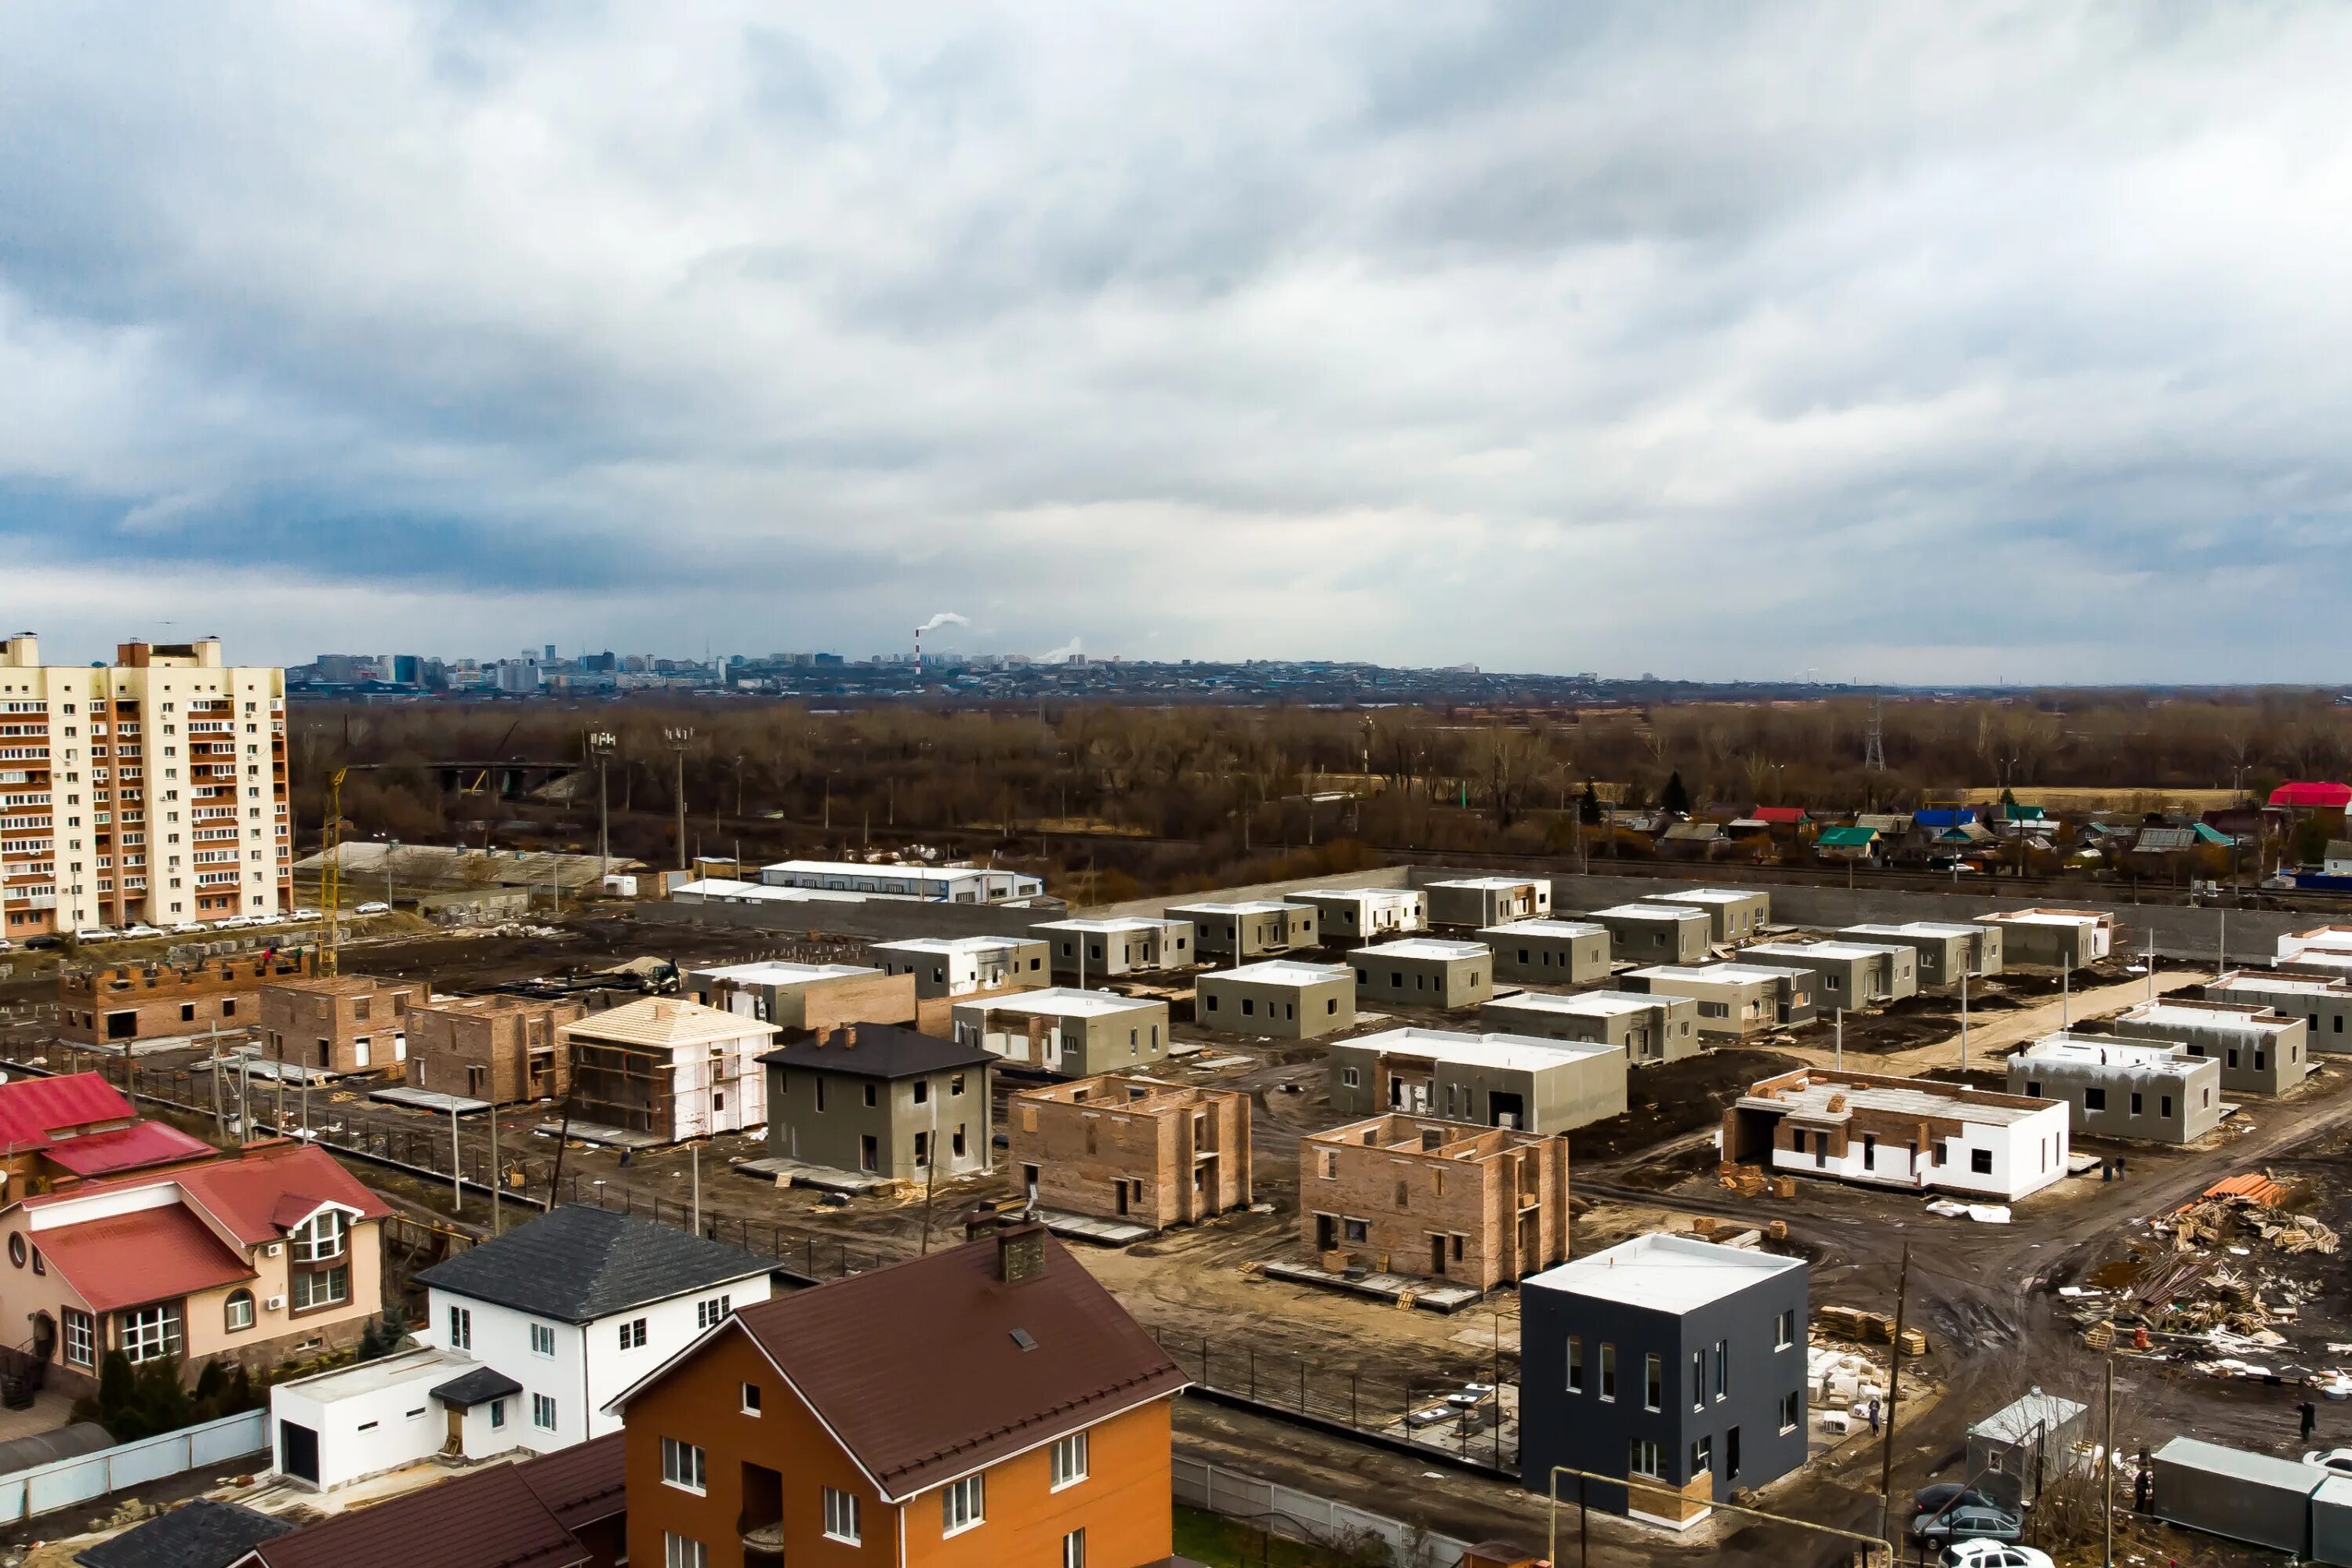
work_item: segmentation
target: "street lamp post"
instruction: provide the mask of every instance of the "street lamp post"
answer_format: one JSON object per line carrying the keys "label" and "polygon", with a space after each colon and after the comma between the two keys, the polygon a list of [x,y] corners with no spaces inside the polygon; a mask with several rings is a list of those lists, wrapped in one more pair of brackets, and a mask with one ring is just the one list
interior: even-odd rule
{"label": "street lamp post", "polygon": [[617,737],[609,731],[598,731],[589,734],[588,744],[596,760],[599,795],[599,891],[601,895],[604,879],[609,873],[609,818],[607,780],[607,763],[617,744]]}
{"label": "street lamp post", "polygon": [[686,799],[684,788],[683,765],[685,752],[695,737],[695,731],[691,727],[664,728],[664,739],[674,752],[676,773],[675,795],[677,827],[677,850],[680,870],[688,869],[688,851],[686,829]]}

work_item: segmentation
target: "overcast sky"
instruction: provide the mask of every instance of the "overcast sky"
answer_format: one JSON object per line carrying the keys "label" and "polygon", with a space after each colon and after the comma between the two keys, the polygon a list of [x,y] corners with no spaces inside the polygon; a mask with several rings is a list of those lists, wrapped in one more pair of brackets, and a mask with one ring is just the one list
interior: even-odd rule
{"label": "overcast sky", "polygon": [[248,661],[343,651],[896,649],[934,611],[970,616],[941,646],[1161,657],[1328,657],[1525,669],[1904,681],[2351,679],[2352,7],[2229,6],[1269,4],[1106,6],[290,3],[0,7],[0,616],[80,659],[124,637],[220,634]]}

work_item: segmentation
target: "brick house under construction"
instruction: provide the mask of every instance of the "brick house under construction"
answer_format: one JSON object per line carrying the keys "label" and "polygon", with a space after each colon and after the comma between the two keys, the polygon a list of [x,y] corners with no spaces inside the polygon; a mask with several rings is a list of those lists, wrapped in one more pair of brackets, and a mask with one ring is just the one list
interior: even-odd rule
{"label": "brick house under construction", "polygon": [[561,1048],[558,1031],[585,1012],[579,1003],[504,994],[437,998],[407,1009],[408,1083],[415,1088],[499,1104],[563,1097],[570,1084],[568,1054]]}
{"label": "brick house under construction", "polygon": [[299,978],[310,973],[308,954],[251,955],[185,967],[125,965],[99,971],[59,973],[58,989],[60,1039],[68,1045],[83,1046],[207,1034],[211,1029],[241,1030],[253,1026],[259,1015],[258,995],[265,982]]}
{"label": "brick house under construction", "polygon": [[1244,1092],[1186,1087],[1134,1076],[1107,1075],[1013,1093],[1007,1104],[1008,1162],[1024,1185],[1034,1184],[1039,1203],[1048,1208],[1163,1228],[1246,1207],[1252,1200],[1250,1100]]}
{"label": "brick house under construction", "polygon": [[425,984],[360,975],[312,976],[264,983],[259,994],[259,1042],[264,1057],[333,1076],[373,1072],[402,1078],[405,1060],[405,1014],[409,1005],[425,1001],[429,994]]}
{"label": "brick house under construction", "polygon": [[1300,1196],[1302,1238],[1319,1258],[1344,1251],[1380,1271],[1434,1277],[1486,1289],[1529,1276],[1565,1259],[1570,1238],[1569,1146],[1564,1138],[1392,1113],[1349,1123],[1301,1140]]}

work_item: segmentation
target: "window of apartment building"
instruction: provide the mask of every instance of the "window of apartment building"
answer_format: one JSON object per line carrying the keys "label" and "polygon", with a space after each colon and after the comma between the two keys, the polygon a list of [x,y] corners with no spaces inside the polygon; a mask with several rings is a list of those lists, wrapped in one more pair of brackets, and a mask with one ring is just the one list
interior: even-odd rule
{"label": "window of apartment building", "polygon": [[178,1306],[167,1303],[135,1309],[118,1315],[119,1341],[126,1358],[135,1364],[181,1353],[183,1341],[181,1318]]}
{"label": "window of apartment building", "polygon": [[1579,1394],[1584,1392],[1584,1369],[1583,1342],[1581,1337],[1571,1335],[1567,1339],[1566,1371],[1566,1388],[1568,1392]]}
{"label": "window of apartment building", "polygon": [[1081,1528],[1065,1534],[1062,1545],[1062,1568],[1085,1568],[1085,1530]]}
{"label": "window of apartment building", "polygon": [[1628,1473],[1664,1478],[1662,1447],[1653,1439],[1633,1439],[1629,1442]]}
{"label": "window of apartment building", "polygon": [[63,1352],[68,1364],[88,1367],[94,1367],[95,1321],[91,1314],[68,1307],[63,1310]]}
{"label": "window of apartment building", "polygon": [[1088,1474],[1089,1446],[1087,1433],[1081,1431],[1054,1442],[1050,1451],[1051,1488],[1057,1490],[1086,1479]]}
{"label": "window of apartment building", "polygon": [[1786,1350],[1791,1348],[1794,1342],[1795,1312],[1791,1310],[1780,1312],[1775,1318],[1775,1350]]}
{"label": "window of apartment building", "polygon": [[625,1352],[642,1347],[646,1343],[646,1321],[644,1317],[619,1323],[618,1328],[618,1348]]}
{"label": "window of apartment building", "polygon": [[1703,1348],[1691,1352],[1691,1401],[1694,1412],[1703,1410],[1706,1403],[1706,1352]]}
{"label": "window of apartment building", "polygon": [[1794,1391],[1782,1394],[1779,1402],[1779,1416],[1780,1431],[1784,1434],[1795,1429],[1799,1422],[1801,1396]]}
{"label": "window of apartment building", "polygon": [[1663,1382],[1662,1357],[1654,1353],[1644,1356],[1644,1409],[1656,1411],[1662,1408]]}
{"label": "window of apartment building", "polygon": [[1599,1349],[1599,1398],[1605,1402],[1613,1402],[1616,1396],[1616,1349],[1612,1343],[1603,1342]]}
{"label": "window of apartment building", "polygon": [[664,1535],[665,1559],[663,1568],[709,1568],[708,1550],[702,1542],[667,1531]]}
{"label": "window of apartment building", "polygon": [[707,1455],[703,1447],[665,1436],[661,1440],[664,1483],[669,1486],[698,1494],[706,1490]]}
{"label": "window of apartment building", "polygon": [[943,1535],[952,1535],[981,1524],[984,1520],[984,1476],[975,1475],[949,1484],[942,1491]]}
{"label": "window of apartment building", "polygon": [[555,1331],[552,1326],[534,1322],[529,1325],[529,1338],[530,1350],[533,1354],[551,1358],[555,1352]]}
{"label": "window of apartment building", "polygon": [[457,1350],[471,1350],[471,1314],[468,1309],[453,1306],[448,1309],[448,1343],[450,1348]]}
{"label": "window of apartment building", "polygon": [[558,1425],[556,1403],[551,1396],[534,1394],[532,1398],[533,1407],[533,1425],[541,1429],[554,1430]]}
{"label": "window of apartment building", "polygon": [[828,1487],[822,1489],[824,1533],[827,1539],[853,1545],[862,1542],[860,1499],[850,1493]]}
{"label": "window of apartment building", "polygon": [[1713,1466],[1712,1436],[1702,1436],[1692,1443],[1690,1474],[1695,1478],[1712,1471]]}
{"label": "window of apartment building", "polygon": [[698,1330],[705,1330],[724,1321],[730,1309],[730,1299],[727,1294],[701,1301],[697,1303]]}
{"label": "window of apartment building", "polygon": [[746,1382],[740,1384],[740,1413],[756,1417],[762,1413],[762,1394],[760,1385],[754,1383]]}

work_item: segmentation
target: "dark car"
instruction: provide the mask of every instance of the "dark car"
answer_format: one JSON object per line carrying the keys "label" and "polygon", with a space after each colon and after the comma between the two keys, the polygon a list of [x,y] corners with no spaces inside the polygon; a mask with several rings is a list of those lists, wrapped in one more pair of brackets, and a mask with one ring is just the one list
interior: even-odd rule
{"label": "dark car", "polygon": [[1961,1483],[1936,1483],[1918,1489],[1915,1494],[1915,1514],[1939,1512],[1953,1507],[1969,1505],[1999,1506],[1995,1500]]}
{"label": "dark car", "polygon": [[1927,1542],[1941,1543],[1968,1540],[1987,1540],[2013,1543],[2022,1535],[2022,1518],[2016,1512],[1990,1502],[1957,1504],[1942,1511],[1915,1515],[1910,1532],[1915,1538]]}
{"label": "dark car", "polygon": [[40,950],[58,948],[65,944],[65,937],[53,933],[42,933],[26,939],[23,944],[26,949]]}

